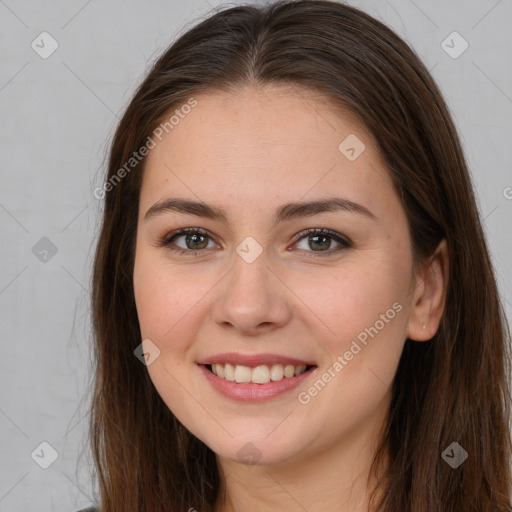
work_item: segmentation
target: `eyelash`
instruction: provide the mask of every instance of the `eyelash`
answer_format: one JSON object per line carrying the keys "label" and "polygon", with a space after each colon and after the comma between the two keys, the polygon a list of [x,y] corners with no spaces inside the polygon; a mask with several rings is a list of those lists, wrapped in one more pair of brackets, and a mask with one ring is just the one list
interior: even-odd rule
{"label": "eyelash", "polygon": [[[341,245],[335,249],[327,251],[305,251],[311,252],[313,257],[322,257],[334,254],[346,249],[353,247],[353,243],[347,238],[335,232],[325,228],[309,228],[298,233],[293,240],[293,244],[308,236],[318,235],[333,239]],[[158,245],[176,253],[196,256],[198,253],[203,252],[207,249],[196,250],[169,247],[173,240],[181,236],[189,234],[197,234],[208,237],[209,239],[213,240],[206,230],[199,228],[184,228],[170,233],[161,239]]]}

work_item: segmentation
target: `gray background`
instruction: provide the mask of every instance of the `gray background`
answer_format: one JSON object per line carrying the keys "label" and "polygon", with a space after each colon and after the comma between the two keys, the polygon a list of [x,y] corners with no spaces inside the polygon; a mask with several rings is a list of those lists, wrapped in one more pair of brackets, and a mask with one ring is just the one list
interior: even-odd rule
{"label": "gray background", "polygon": [[[182,31],[223,3],[210,0],[152,0],[147,2],[84,0],[52,2],[0,0],[0,124],[1,164],[0,212],[1,239],[0,295],[2,356],[0,360],[0,511],[70,511],[89,505],[92,494],[90,455],[84,451],[89,382],[90,334],[88,295],[91,263],[101,204],[91,193],[101,182],[101,170],[107,145],[118,119],[149,63]],[[512,300],[511,232],[512,202],[512,137],[511,2],[491,0],[465,1],[349,1],[385,22],[414,47],[440,85],[458,126],[473,177],[498,278],[509,319]],[[441,43],[456,30],[470,45],[457,59],[447,54]],[[60,46],[45,60],[30,45],[45,30]],[[42,469],[31,456],[40,463],[49,462],[50,449],[38,445],[46,440],[59,454],[49,469]],[[452,53],[460,51],[462,40],[447,38]]]}

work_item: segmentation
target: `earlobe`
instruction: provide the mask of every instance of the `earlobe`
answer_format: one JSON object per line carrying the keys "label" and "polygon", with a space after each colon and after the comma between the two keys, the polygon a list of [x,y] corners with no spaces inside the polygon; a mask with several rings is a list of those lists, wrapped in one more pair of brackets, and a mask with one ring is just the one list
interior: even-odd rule
{"label": "earlobe", "polygon": [[445,305],[449,273],[449,262],[447,242],[444,238],[439,244],[433,254],[421,267],[415,287],[415,291],[412,302],[407,333],[407,337],[416,341],[428,341],[436,334],[441,320]]}

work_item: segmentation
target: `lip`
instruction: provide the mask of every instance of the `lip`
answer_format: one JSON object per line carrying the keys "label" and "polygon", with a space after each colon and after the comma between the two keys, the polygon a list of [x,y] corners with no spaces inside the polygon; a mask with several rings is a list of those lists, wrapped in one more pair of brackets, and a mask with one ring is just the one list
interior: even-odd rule
{"label": "lip", "polygon": [[283,355],[267,353],[255,354],[244,354],[232,352],[217,354],[211,357],[203,359],[196,363],[200,365],[217,364],[228,363],[234,365],[239,365],[253,367],[263,365],[283,364],[284,365],[290,364],[294,366],[304,365],[309,366],[317,366],[314,361],[306,361]]}
{"label": "lip", "polygon": [[[265,384],[245,383],[236,383],[217,376],[204,364],[198,364],[200,370],[204,376],[214,389],[225,397],[238,401],[248,403],[268,401],[286,393],[297,387],[313,374],[318,367],[314,366],[297,376],[283,379],[279,381],[271,381]],[[292,362],[288,358],[287,362]]]}

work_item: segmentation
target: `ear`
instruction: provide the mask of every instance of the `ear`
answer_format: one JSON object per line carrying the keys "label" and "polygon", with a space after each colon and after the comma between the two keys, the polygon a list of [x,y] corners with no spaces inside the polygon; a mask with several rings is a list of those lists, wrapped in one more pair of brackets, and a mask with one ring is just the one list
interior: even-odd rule
{"label": "ear", "polygon": [[407,332],[407,337],[416,341],[428,341],[437,333],[444,309],[448,284],[449,270],[449,261],[446,240],[443,238],[431,257],[422,265],[416,276]]}

